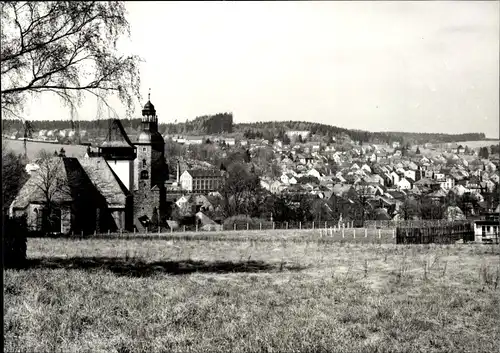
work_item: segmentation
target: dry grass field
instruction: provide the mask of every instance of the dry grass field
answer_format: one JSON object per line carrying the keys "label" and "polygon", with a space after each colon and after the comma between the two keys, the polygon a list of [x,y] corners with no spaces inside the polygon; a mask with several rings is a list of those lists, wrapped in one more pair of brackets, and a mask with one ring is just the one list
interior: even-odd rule
{"label": "dry grass field", "polygon": [[[85,155],[87,147],[82,145],[75,145],[57,144],[47,143],[32,141],[27,141],[26,148],[27,156],[29,160],[33,160],[39,154],[41,150],[45,150],[51,154],[55,151],[60,151],[61,148],[64,148],[67,157],[82,157]],[[24,154],[24,140],[17,140],[3,139],[7,149],[11,149],[17,154]]]}
{"label": "dry grass field", "polygon": [[24,270],[4,270],[4,351],[83,352],[259,352],[500,352],[500,290],[499,286],[500,250],[498,245],[418,245],[408,246],[370,243],[272,240],[267,242],[250,239],[244,241],[187,239],[33,239],[28,242],[29,266]]}

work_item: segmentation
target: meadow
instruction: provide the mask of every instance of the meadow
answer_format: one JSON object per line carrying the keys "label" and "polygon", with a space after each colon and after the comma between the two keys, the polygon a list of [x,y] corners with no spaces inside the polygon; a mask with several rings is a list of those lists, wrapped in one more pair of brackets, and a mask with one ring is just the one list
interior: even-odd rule
{"label": "meadow", "polygon": [[[26,148],[27,156],[30,161],[36,158],[40,151],[44,150],[50,153],[54,153],[55,150],[59,152],[61,148],[64,148],[66,156],[71,157],[82,157],[85,155],[87,147],[82,145],[72,145],[49,143],[40,142],[32,141],[27,141]],[[6,145],[7,149],[11,149],[17,154],[24,154],[24,140],[19,140],[3,139],[3,143]]]}
{"label": "meadow", "polygon": [[228,239],[210,240],[174,237],[167,239],[28,239],[28,266],[21,270],[4,270],[4,351],[85,352],[259,352],[489,352],[500,351],[500,290],[499,286],[500,250],[499,245],[474,245],[468,244],[407,246],[374,242],[358,243],[347,239],[328,242],[304,238],[300,241],[290,241],[285,237],[264,241],[249,238],[238,241]]}

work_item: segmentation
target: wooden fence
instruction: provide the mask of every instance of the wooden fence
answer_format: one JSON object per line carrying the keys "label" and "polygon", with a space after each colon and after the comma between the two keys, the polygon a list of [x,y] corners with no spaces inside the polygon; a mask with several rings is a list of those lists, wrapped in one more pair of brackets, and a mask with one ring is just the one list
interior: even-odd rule
{"label": "wooden fence", "polygon": [[474,239],[474,228],[472,223],[462,223],[451,224],[447,224],[440,226],[418,227],[396,227],[396,244],[427,244],[431,243],[448,244],[454,243],[460,240],[464,242],[473,241]]}
{"label": "wooden fence", "polygon": [[462,221],[452,221],[437,219],[439,220],[365,220],[363,224],[365,228],[382,228],[380,229],[389,228],[395,228],[399,227],[408,228],[418,228],[439,227],[460,224],[466,224],[471,222],[466,220]]}

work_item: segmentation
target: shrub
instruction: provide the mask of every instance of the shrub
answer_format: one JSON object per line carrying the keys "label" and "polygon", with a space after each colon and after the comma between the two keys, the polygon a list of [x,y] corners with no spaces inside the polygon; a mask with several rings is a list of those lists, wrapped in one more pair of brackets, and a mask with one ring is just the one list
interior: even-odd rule
{"label": "shrub", "polygon": [[270,228],[273,224],[271,222],[265,219],[257,218],[253,218],[247,215],[237,215],[228,218],[224,220],[224,229],[229,230],[233,229],[235,223],[238,230],[242,230],[246,229],[248,223],[249,229],[259,229],[261,223],[262,225],[262,229]]}
{"label": "shrub", "polygon": [[24,218],[6,218],[4,220],[3,248],[4,266],[7,268],[15,268],[22,267],[24,264],[26,259],[27,243],[27,230],[26,223]]}

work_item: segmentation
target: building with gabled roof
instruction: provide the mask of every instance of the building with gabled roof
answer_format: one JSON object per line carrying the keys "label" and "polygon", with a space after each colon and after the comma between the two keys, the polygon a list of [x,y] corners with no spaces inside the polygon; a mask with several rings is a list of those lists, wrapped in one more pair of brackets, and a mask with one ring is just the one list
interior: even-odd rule
{"label": "building with gabled roof", "polygon": [[[165,161],[163,136],[158,132],[158,118],[153,104],[148,100],[142,111],[141,132],[133,143],[118,119],[114,120],[110,123],[106,140],[99,146],[97,154],[88,150],[84,158],[74,158],[66,157],[63,151],[57,156],[38,161],[40,165],[32,174],[11,205],[10,212],[13,217],[25,215],[33,230],[50,231],[61,233],[76,233],[124,229],[131,231],[135,229],[142,231],[149,226],[155,214],[160,221],[167,218],[166,188],[165,184],[168,178],[168,168]],[[57,181],[53,196],[48,203],[41,181],[47,178],[49,171]],[[50,229],[46,228],[44,222],[50,220]],[[56,216],[53,209],[57,209]]]}

